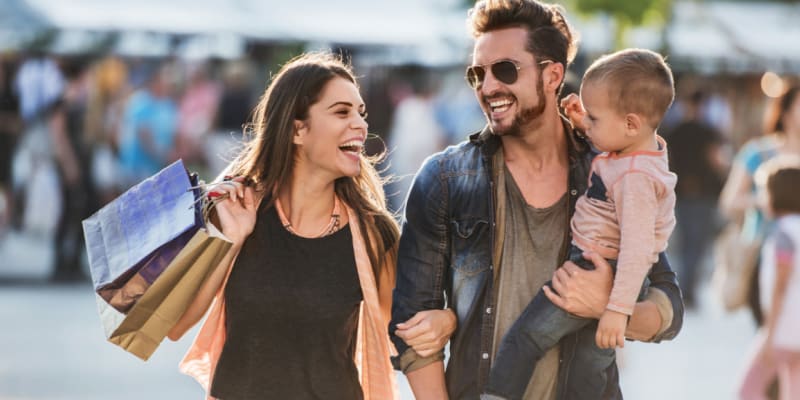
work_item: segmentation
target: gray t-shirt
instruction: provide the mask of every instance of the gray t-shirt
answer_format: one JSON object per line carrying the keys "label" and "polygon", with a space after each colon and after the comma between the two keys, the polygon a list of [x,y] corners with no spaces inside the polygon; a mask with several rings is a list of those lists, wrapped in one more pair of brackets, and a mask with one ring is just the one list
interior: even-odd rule
{"label": "gray t-shirt", "polygon": [[[568,197],[566,193],[552,205],[545,208],[536,208],[528,205],[506,166],[505,171],[506,212],[505,221],[505,231],[496,307],[493,356],[497,351],[502,338],[544,284],[549,280],[562,259],[568,225]],[[559,348],[555,347],[546,353],[538,363],[525,394],[524,399],[539,399],[550,400],[555,399],[559,362]]]}

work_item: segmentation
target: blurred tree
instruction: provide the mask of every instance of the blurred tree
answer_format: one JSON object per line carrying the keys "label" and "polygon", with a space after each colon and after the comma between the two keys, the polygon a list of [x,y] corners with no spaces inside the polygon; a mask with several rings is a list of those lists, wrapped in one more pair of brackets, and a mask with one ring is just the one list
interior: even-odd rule
{"label": "blurred tree", "polygon": [[586,14],[606,13],[615,19],[614,46],[618,49],[625,47],[625,33],[630,27],[641,25],[663,25],[668,21],[672,6],[672,0],[568,0],[568,5],[574,5],[579,12]]}
{"label": "blurred tree", "polygon": [[[615,21],[614,44],[617,49],[625,47],[624,39],[626,31],[633,26],[644,25],[664,25],[668,21],[673,1],[669,0],[566,0],[562,1],[544,0],[545,2],[563,4],[567,9],[568,13],[576,11],[591,15],[599,13],[605,13],[613,17]],[[475,4],[476,0],[463,0],[463,4],[471,7]],[[800,0],[783,0],[787,1],[800,1]]]}

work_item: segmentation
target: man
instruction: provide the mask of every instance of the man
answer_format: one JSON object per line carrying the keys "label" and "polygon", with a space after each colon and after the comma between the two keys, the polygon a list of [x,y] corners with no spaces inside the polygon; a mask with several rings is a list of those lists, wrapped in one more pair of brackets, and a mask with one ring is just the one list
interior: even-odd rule
{"label": "man", "polygon": [[[590,255],[597,269],[587,272],[568,262],[554,274],[554,269],[565,261],[569,235],[568,223],[577,198],[586,188],[592,152],[559,115],[557,103],[566,67],[576,52],[573,35],[559,8],[530,0],[480,0],[469,14],[475,41],[472,65],[466,75],[487,118],[488,126],[465,142],[428,159],[416,177],[408,197],[401,239],[390,333],[399,353],[394,365],[405,372],[417,399],[477,399],[486,382],[491,363],[502,337],[542,285],[552,276],[556,293],[547,294],[554,303],[576,315],[597,319],[605,308],[612,280],[610,266],[598,255]],[[647,298],[636,305],[625,335],[630,339],[656,341],[673,338],[681,328],[683,309],[675,277],[663,256],[649,274],[650,288]],[[570,362],[580,362],[580,354],[574,354],[575,335],[570,335],[540,361],[524,398],[529,399],[569,398],[570,380]],[[442,350],[430,351],[430,337],[447,337],[453,328],[448,316],[459,324],[450,341],[450,355],[445,382]],[[605,370],[606,388],[597,398],[621,399],[616,364]]]}
{"label": "man", "polygon": [[676,204],[677,230],[680,246],[680,262],[678,268],[683,297],[686,308],[693,308],[696,304],[697,285],[705,250],[712,241],[716,233],[715,228],[719,225],[716,212],[718,199],[729,167],[726,157],[726,144],[723,135],[711,125],[703,120],[701,113],[705,99],[704,93],[700,90],[692,92],[684,102],[682,122],[670,130],[665,137],[669,145],[670,155],[670,169],[680,177],[676,187],[677,202]]}

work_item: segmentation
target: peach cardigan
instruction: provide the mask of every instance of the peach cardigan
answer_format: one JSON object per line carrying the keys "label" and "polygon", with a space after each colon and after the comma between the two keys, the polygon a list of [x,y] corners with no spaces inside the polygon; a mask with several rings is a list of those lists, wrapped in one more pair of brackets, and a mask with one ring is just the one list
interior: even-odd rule
{"label": "peach cardigan", "polygon": [[[365,400],[397,399],[395,374],[390,362],[390,356],[397,353],[390,341],[388,335],[388,325],[391,297],[395,276],[393,265],[384,269],[381,275],[381,289],[379,293],[364,241],[354,213],[350,206],[345,206],[348,213],[358,275],[362,290],[363,300],[360,308],[355,359]],[[227,276],[211,304],[209,314],[190,348],[179,365],[180,371],[195,378],[206,391],[208,400],[213,400],[209,393],[211,380],[225,341],[224,288],[227,282]],[[384,262],[394,262],[390,258]]]}

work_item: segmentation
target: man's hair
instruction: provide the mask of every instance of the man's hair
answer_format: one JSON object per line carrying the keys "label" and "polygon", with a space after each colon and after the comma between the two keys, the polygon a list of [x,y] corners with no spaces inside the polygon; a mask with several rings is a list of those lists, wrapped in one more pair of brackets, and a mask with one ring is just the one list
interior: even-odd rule
{"label": "man's hair", "polygon": [[610,103],[621,114],[634,113],[643,116],[651,126],[658,127],[662,118],[674,100],[675,94],[673,75],[663,56],[655,52],[644,49],[627,49],[600,57],[587,70],[584,75],[582,85],[591,84],[603,84],[607,92]]}
{"label": "man's hair", "polygon": [[577,51],[577,34],[573,32],[564,15],[564,11],[561,6],[542,3],[535,0],[481,0],[468,12],[468,23],[474,37],[476,38],[485,33],[496,30],[517,27],[526,29],[528,33],[526,49],[533,54],[537,62],[551,60],[562,64],[565,70],[573,60]]}
{"label": "man's hair", "polygon": [[757,171],[755,178],[760,187],[766,190],[769,196],[769,205],[772,211],[777,214],[786,213],[800,213],[800,191],[796,188],[800,187],[800,157],[793,155],[782,155],[773,158],[764,163]]}

